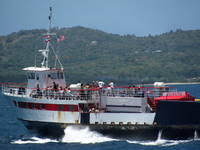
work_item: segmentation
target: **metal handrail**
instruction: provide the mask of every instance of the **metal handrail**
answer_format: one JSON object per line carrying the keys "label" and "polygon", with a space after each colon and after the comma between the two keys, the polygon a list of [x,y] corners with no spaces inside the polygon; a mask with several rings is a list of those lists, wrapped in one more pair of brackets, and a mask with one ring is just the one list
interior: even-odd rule
{"label": "metal handrail", "polygon": [[[28,96],[26,97],[39,98],[55,99],[66,100],[99,100],[100,96],[117,97],[157,97],[162,96],[163,93],[171,91],[171,88],[167,87],[113,87],[115,88],[107,87],[100,88],[98,87],[91,88],[77,89],[46,89],[48,88],[43,89],[31,88],[27,88],[19,86],[14,86],[11,84],[2,84],[2,92],[6,94],[13,95]],[[27,95],[27,90],[31,90],[31,91],[30,95]]]}

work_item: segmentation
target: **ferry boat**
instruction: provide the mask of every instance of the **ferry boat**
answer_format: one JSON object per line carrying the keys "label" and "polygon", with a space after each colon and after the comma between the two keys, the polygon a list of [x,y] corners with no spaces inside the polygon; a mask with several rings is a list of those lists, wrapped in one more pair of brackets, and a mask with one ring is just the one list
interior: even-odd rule
{"label": "ferry boat", "polygon": [[23,122],[28,129],[36,131],[41,134],[46,136],[61,137],[64,133],[64,129],[68,126],[74,126],[78,128],[89,126],[91,130],[94,130],[104,134],[119,136],[130,136],[134,138],[142,137],[148,139],[156,138],[160,129],[165,138],[184,138],[189,136],[193,136],[193,132],[198,133],[200,126],[200,120],[198,114],[200,114],[200,103],[195,101],[193,96],[186,92],[177,90],[166,86],[162,83],[155,83],[155,86],[150,86],[138,85],[123,87],[115,87],[112,82],[109,86],[103,86],[102,82],[99,84],[93,83],[89,85],[84,85],[80,83],[69,86],[66,86],[64,68],[54,50],[53,51],[57,62],[60,66],[49,67],[49,53],[52,47],[51,38],[54,34],[51,33],[51,22],[52,10],[50,7],[49,28],[48,32],[44,35],[46,44],[45,49],[39,50],[43,57],[41,64],[39,67],[35,65],[31,67],[23,68],[27,75],[27,84],[23,85],[6,83],[2,85],[2,92],[5,97],[12,102],[17,112],[17,119]]}

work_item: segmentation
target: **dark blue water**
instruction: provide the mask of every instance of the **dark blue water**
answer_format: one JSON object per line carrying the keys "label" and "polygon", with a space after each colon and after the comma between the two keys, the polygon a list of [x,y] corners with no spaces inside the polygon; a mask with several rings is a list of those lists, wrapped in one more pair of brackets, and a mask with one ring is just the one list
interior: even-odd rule
{"label": "dark blue water", "polygon": [[[0,93],[0,150],[5,150],[9,149],[16,150],[37,150],[81,150],[114,150],[118,149],[125,150],[189,150],[187,149],[196,150],[200,150],[200,139],[192,139],[180,141],[168,140],[163,139],[159,139],[155,141],[130,141],[125,139],[123,140],[106,137],[95,132],[93,132],[86,128],[87,129],[78,130],[71,127],[66,128],[65,132],[65,136],[60,141],[44,138],[39,137],[36,135],[27,131],[25,127],[15,118],[15,112],[14,108],[10,106],[8,99],[7,101]],[[200,85],[175,85],[178,89],[190,92],[194,97],[200,98]]]}

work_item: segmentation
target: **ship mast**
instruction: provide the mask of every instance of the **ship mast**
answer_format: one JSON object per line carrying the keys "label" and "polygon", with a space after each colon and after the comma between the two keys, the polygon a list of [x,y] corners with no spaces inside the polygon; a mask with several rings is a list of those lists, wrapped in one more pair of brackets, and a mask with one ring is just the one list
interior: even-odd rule
{"label": "ship mast", "polygon": [[44,68],[49,68],[49,63],[48,65],[49,58],[49,54],[50,46],[56,59],[55,62],[58,61],[60,65],[61,69],[63,69],[63,67],[56,53],[55,52],[55,51],[51,43],[51,40],[52,36],[56,35],[55,33],[51,33],[52,15],[52,7],[49,8],[50,12],[49,17],[48,16],[49,23],[49,27],[47,33],[43,35],[43,37],[46,43],[46,48],[44,49],[39,50],[43,56],[43,61],[41,63],[41,67]]}
{"label": "ship mast", "polygon": [[48,68],[48,64],[49,54],[49,49],[51,38],[51,32],[50,34],[51,27],[51,23],[52,13],[52,9],[50,6],[50,14],[48,20],[49,18],[49,27],[47,33],[43,35],[43,37],[46,43],[46,48],[44,49],[39,50],[43,56],[43,61],[41,63],[41,67],[44,68]]}

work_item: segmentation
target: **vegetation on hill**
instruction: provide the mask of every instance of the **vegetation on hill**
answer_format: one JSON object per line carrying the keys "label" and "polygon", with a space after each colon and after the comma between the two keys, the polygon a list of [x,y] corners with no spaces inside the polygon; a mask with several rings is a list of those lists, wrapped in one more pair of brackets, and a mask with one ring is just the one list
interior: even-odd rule
{"label": "vegetation on hill", "polygon": [[[54,27],[53,31],[57,33],[57,35],[65,35],[65,40],[61,42],[56,42],[56,37],[54,37],[54,47],[60,57],[66,72],[66,78],[67,82],[78,82],[76,81],[88,82],[94,80],[103,80],[107,82],[111,81],[111,80],[119,84],[150,83],[157,81],[169,82],[198,81],[200,80],[200,52],[200,30],[194,30],[186,31],[178,30],[174,32],[172,31],[161,35],[142,37],[137,37],[133,35],[124,35],[110,34],[97,30],[81,27],[74,27],[70,28],[64,28],[60,29]],[[44,30],[25,30],[5,36],[0,36],[0,81],[5,82],[9,81],[22,82],[26,80],[25,74],[22,70],[22,68],[35,65],[35,56],[37,59],[37,65],[40,66],[41,58],[39,55],[38,50],[45,47],[45,43],[42,39],[42,35],[47,31]]]}

